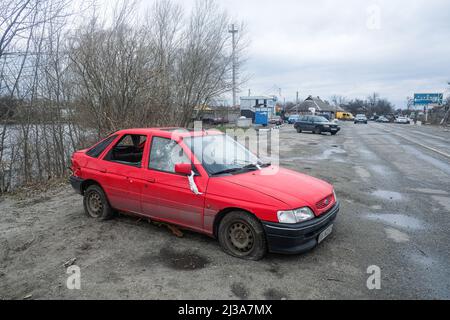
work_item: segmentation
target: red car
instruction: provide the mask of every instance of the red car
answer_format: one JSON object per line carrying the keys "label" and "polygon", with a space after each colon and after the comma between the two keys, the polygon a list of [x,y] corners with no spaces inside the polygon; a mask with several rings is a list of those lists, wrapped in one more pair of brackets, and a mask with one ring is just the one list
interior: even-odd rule
{"label": "red car", "polygon": [[88,149],[75,152],[72,157],[72,174],[70,181],[75,190],[84,196],[84,207],[88,216],[100,220],[108,219],[117,211],[173,224],[217,238],[225,252],[237,257],[254,260],[260,259],[268,252],[295,254],[310,250],[331,233],[339,207],[332,185],[307,175],[263,163],[253,154],[230,137],[218,131],[191,131],[169,128],[153,129],[131,129],[117,132]]}

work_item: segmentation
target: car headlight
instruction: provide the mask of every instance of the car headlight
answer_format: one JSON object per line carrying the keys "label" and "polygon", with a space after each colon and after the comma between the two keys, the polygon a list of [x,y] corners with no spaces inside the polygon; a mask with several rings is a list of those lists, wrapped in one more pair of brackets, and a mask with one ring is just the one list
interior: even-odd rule
{"label": "car headlight", "polygon": [[293,224],[310,220],[314,218],[314,214],[311,209],[307,207],[303,207],[295,210],[283,211],[281,211],[277,212],[278,222],[283,223]]}

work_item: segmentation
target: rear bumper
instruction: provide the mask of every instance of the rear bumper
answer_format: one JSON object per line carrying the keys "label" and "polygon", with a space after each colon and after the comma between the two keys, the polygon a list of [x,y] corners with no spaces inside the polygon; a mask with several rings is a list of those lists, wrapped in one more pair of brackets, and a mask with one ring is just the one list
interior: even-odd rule
{"label": "rear bumper", "polygon": [[74,176],[70,176],[69,181],[72,186],[77,193],[82,194],[82,184],[84,181],[84,179]]}
{"label": "rear bumper", "polygon": [[297,224],[284,224],[267,222],[263,222],[263,226],[265,230],[268,243],[269,251],[274,253],[293,254],[303,253],[312,249],[318,245],[318,236],[333,223],[339,211],[340,205],[338,201],[335,206],[322,216],[309,221]]}

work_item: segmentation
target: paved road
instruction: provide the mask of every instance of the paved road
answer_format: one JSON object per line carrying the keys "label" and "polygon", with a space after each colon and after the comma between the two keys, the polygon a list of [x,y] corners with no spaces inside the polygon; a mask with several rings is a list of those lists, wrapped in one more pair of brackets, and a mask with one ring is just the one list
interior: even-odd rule
{"label": "paved road", "polygon": [[[450,159],[425,147],[430,147],[441,152],[448,152],[450,145],[450,133],[437,128],[370,123],[366,125],[356,125],[344,122],[341,134],[335,137],[307,135],[298,143],[313,156],[296,157],[291,150],[292,157],[284,157],[283,163],[295,169],[309,172],[333,183],[342,201],[342,211],[333,239],[326,244],[326,248],[319,248],[315,253],[335,245],[332,256],[335,260],[329,261],[328,266],[336,265],[342,267],[352,261],[349,271],[333,277],[355,285],[358,280],[356,276],[365,266],[376,265],[382,268],[383,278],[382,290],[368,293],[363,289],[364,295],[390,298],[429,298],[450,297],[450,258],[448,249],[450,224]],[[357,293],[342,283],[342,296],[357,297]],[[357,266],[353,278],[350,269]],[[330,271],[333,275],[337,270],[331,266]],[[327,272],[325,267],[321,272]]]}
{"label": "paved road", "polygon": [[[249,262],[233,258],[223,253],[215,241],[204,236],[188,232],[180,240],[166,230],[132,218],[121,217],[104,223],[96,223],[84,217],[81,199],[67,187],[46,194],[35,200],[10,198],[0,201],[0,298],[19,298],[32,293],[34,298],[62,298],[215,299],[311,299],[450,298],[450,217],[450,159],[421,145],[425,145],[449,153],[450,133],[435,128],[380,124],[357,125],[343,123],[343,130],[336,136],[296,133],[291,125],[281,128],[281,162],[283,166],[321,178],[334,184],[342,203],[341,212],[332,235],[311,253],[294,256],[270,255],[261,262]],[[66,290],[67,275],[61,264],[75,256],[82,273],[82,290]],[[366,285],[368,267],[373,265],[381,267],[381,290],[369,290]]]}

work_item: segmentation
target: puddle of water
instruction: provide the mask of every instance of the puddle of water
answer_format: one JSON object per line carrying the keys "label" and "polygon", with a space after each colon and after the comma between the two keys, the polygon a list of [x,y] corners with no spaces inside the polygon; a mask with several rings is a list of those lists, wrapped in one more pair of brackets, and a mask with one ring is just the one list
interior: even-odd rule
{"label": "puddle of water", "polygon": [[398,201],[402,199],[402,195],[400,193],[392,191],[381,190],[377,190],[373,192],[372,191],[372,195],[386,200],[391,200]]}
{"label": "puddle of water", "polygon": [[424,229],[423,223],[418,219],[401,214],[368,214],[366,217],[371,220],[378,221],[382,222],[388,225],[405,229],[415,230],[419,230]]}
{"label": "puddle of water", "polygon": [[389,174],[390,170],[385,166],[381,165],[371,165],[370,167],[372,171],[376,173],[381,176],[385,176]]}
{"label": "puddle of water", "polygon": [[422,193],[424,194],[437,195],[441,195],[445,196],[449,195],[449,193],[443,190],[426,188],[412,188],[408,190],[410,190],[414,192]]}
{"label": "puddle of water", "polygon": [[424,266],[425,267],[430,267],[433,265],[434,261],[433,259],[427,256],[425,256],[421,254],[415,254],[415,253],[410,255],[411,260],[416,263]]}
{"label": "puddle of water", "polygon": [[344,160],[339,158],[334,155],[337,154],[346,154],[346,151],[342,149],[338,148],[334,148],[332,149],[328,149],[326,150],[320,155],[309,157],[292,157],[284,158],[283,161],[287,161],[308,160],[312,161],[325,160],[331,160],[335,162],[345,162]]}
{"label": "puddle of water", "polygon": [[436,158],[430,156],[418,150],[411,146],[405,145],[402,147],[409,152],[408,153],[415,155],[418,158],[425,161],[444,172],[449,175],[450,175],[450,165],[447,163]]}
{"label": "puddle of water", "polygon": [[358,166],[359,167],[355,167],[355,170],[358,175],[363,179],[369,179],[371,176],[370,172],[365,169],[365,168]]}
{"label": "puddle of water", "polygon": [[450,211],[450,199],[449,197],[433,196],[432,195],[432,199],[442,206],[444,208],[449,211]]}
{"label": "puddle of water", "polygon": [[408,235],[396,229],[392,228],[388,227],[390,228],[385,228],[385,230],[387,237],[397,243],[402,243],[409,242],[410,240]]}
{"label": "puddle of water", "polygon": [[309,159],[320,160],[326,160],[330,159],[335,160],[341,160],[334,157],[335,154],[345,154],[346,152],[345,150],[338,148],[334,148],[332,149],[328,149],[324,151],[321,155],[312,157]]}

